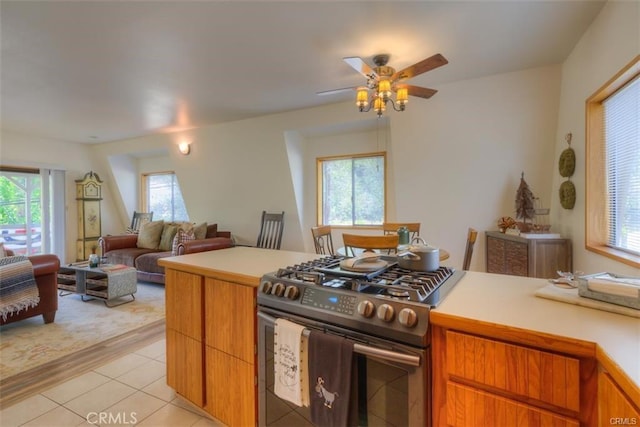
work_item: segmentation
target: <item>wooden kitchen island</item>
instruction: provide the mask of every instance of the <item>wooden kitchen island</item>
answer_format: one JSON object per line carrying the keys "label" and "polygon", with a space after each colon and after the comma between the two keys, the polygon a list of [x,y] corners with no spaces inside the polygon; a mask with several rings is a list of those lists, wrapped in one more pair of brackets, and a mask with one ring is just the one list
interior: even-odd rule
{"label": "wooden kitchen island", "polygon": [[433,362],[433,406],[434,426],[546,426],[579,426],[640,425],[640,319],[536,297],[535,291],[548,284],[546,280],[494,274],[468,272],[437,309],[431,311],[432,354]]}
{"label": "wooden kitchen island", "polygon": [[[439,307],[432,312],[433,398],[434,425],[565,425],[610,425],[613,419],[635,418],[635,424],[640,426],[640,319],[585,308],[534,297],[535,290],[547,284],[545,280],[468,271]],[[178,393],[226,424],[232,426],[257,426],[256,293],[262,275],[284,267],[317,258],[317,254],[236,247],[227,249],[160,259],[166,273],[167,381]]]}
{"label": "wooden kitchen island", "polygon": [[159,264],[165,267],[167,351],[167,383],[179,394],[229,426],[257,426],[256,301],[256,289],[263,274],[285,267],[318,258],[318,254],[270,250],[245,247],[232,248],[160,259]]}

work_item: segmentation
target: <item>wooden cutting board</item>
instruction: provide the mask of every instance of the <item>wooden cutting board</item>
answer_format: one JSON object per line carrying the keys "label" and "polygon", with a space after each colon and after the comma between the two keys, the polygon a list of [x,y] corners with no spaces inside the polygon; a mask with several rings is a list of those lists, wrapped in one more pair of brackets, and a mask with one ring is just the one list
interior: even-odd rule
{"label": "wooden cutting board", "polygon": [[578,288],[573,288],[569,289],[561,288],[552,284],[550,284],[535,291],[535,296],[558,301],[577,305],[596,309],[615,313],[637,318],[640,318],[640,310],[637,310],[630,308],[588,298],[582,297],[578,295]]}

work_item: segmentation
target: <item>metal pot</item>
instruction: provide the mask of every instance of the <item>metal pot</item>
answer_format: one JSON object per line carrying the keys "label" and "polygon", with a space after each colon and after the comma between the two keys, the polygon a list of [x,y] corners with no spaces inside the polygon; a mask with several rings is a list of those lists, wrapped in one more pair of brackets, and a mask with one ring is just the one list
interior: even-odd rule
{"label": "metal pot", "polygon": [[402,268],[417,271],[436,271],[439,267],[439,249],[428,245],[422,238],[416,237],[412,242],[405,250],[397,255],[398,261],[398,265]]}

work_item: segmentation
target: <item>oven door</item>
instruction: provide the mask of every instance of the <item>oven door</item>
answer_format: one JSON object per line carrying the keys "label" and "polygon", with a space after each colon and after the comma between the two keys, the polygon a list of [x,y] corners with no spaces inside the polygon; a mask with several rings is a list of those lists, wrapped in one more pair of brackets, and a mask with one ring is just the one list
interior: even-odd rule
{"label": "oven door", "polygon": [[352,400],[357,401],[357,410],[353,407],[350,417],[353,421],[352,425],[367,426],[430,426],[430,397],[428,392],[430,385],[430,360],[428,350],[403,345],[323,323],[314,321],[260,306],[258,313],[258,337],[259,379],[258,386],[259,408],[259,426],[279,425],[312,426],[309,408],[297,406],[276,396],[274,392],[273,342],[274,324],[276,318],[284,318],[310,329],[315,329],[345,337],[354,343],[354,353],[355,365],[353,369],[357,370],[357,380],[352,386],[353,393]]}

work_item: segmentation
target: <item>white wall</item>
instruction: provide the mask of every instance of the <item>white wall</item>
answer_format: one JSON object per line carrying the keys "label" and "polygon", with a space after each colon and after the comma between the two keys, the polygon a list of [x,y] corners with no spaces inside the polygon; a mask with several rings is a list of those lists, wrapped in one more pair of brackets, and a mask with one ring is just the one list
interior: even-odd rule
{"label": "white wall", "polygon": [[[556,144],[553,156],[555,160],[553,175],[551,214],[551,221],[562,233],[573,240],[574,268],[589,273],[607,271],[636,276],[640,275],[640,270],[586,250],[585,239],[585,101],[637,55],[640,53],[640,1],[609,1],[583,36],[563,65],[558,127],[555,138]],[[562,151],[568,147],[565,141],[565,135],[571,131],[573,137],[571,147],[575,150],[577,161],[575,172],[571,179],[576,187],[577,195],[575,207],[571,210],[566,210],[561,207],[557,193],[559,186],[565,179],[560,176],[557,167],[557,161]]]}

